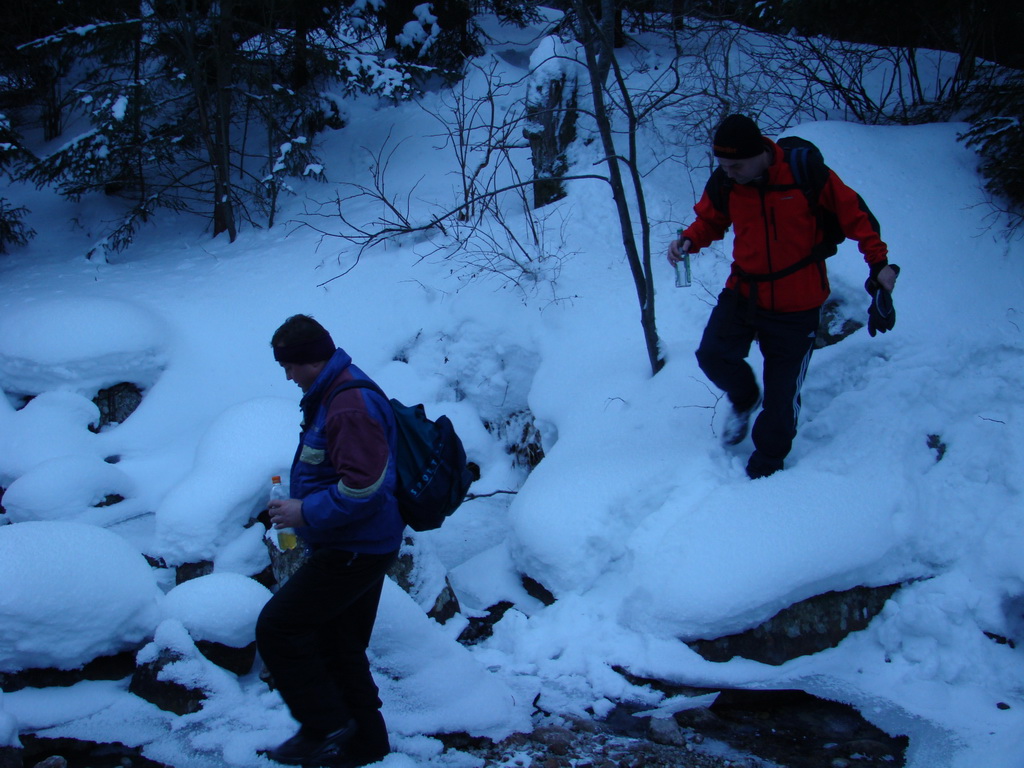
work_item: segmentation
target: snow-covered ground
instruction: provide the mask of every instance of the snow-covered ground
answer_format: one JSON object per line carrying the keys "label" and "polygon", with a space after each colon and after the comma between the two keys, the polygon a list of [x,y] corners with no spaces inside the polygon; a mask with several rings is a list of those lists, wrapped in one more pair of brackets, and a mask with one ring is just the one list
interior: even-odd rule
{"label": "snow-covered ground", "polygon": [[[619,699],[656,707],[661,694],[629,685],[611,666],[688,685],[800,688],[854,705],[885,731],[908,735],[911,768],[1024,767],[1024,654],[985,633],[1024,641],[1024,508],[1021,503],[1024,366],[1024,248],[992,229],[973,155],[956,141],[959,124],[880,128],[820,121],[789,129],[821,146],[829,163],[871,205],[902,274],[895,295],[898,319],[894,332],[870,339],[865,330],[816,353],[804,388],[801,430],[785,472],[751,483],[743,470],[751,445],[723,449],[715,436],[726,405],[698,370],[692,354],[728,267],[728,241],[694,259],[694,286],[677,289],[662,252],[706,179],[706,169],[681,185],[682,166],[662,165],[645,179],[656,241],[657,315],[668,366],[652,378],[609,189],[598,181],[572,182],[569,197],[544,210],[550,249],[529,288],[436,256],[427,238],[410,238],[357,256],[352,245],[293,224],[212,241],[193,219],[161,219],[108,265],[84,259],[115,204],[98,198],[70,204],[29,188],[12,188],[40,236],[0,263],[0,476],[8,525],[0,527],[0,672],[41,665],[72,666],[152,637],[144,658],[167,646],[185,656],[174,674],[211,692],[203,711],[177,718],[131,695],[124,681],[0,694],[0,744],[16,744],[18,731],[144,745],[146,756],[182,768],[270,766],[257,752],[290,736],[295,723],[255,674],[239,680],[198,656],[193,640],[246,643],[266,591],[247,578],[268,563],[260,531],[243,525],[264,503],[271,474],[285,474],[295,445],[299,394],[270,356],[269,337],[287,315],[312,313],[392,396],[451,416],[483,473],[473,492],[519,490],[470,501],[440,530],[418,536],[428,567],[445,568],[468,616],[504,599],[515,603],[486,642],[468,649],[455,642],[466,616],[438,626],[394,583],[386,587],[371,650],[395,750],[382,766],[474,765],[469,756],[445,752],[431,733],[458,731],[497,738],[530,727],[533,701],[558,714],[604,713]],[[351,124],[326,141],[328,184],[304,187],[280,220],[299,219],[312,198],[331,201],[342,182],[369,182],[369,159],[391,129],[391,182],[419,215],[456,201],[453,155],[437,136],[437,120],[414,104],[386,110],[361,102],[351,105]],[[701,660],[680,639],[715,637],[751,627],[793,602],[827,591],[909,580],[867,629],[828,651],[775,667],[739,659],[720,664]],[[501,441],[483,427],[528,407],[538,422],[547,456],[531,475],[512,465]],[[124,380],[145,388],[143,404],[123,423],[93,434],[95,390]],[[829,263],[834,295],[866,313],[865,264],[848,242]],[[142,552],[175,564],[211,558],[216,572],[179,588],[145,564]],[[508,81],[525,75],[530,48],[526,36],[493,58]],[[551,589],[558,601],[546,608],[525,593],[523,572]],[[598,149],[581,143],[575,160],[588,169]],[[358,203],[347,215],[367,220],[380,212]],[[119,505],[96,507],[109,493],[126,497]],[[433,92],[422,103],[438,113],[442,96]]]}

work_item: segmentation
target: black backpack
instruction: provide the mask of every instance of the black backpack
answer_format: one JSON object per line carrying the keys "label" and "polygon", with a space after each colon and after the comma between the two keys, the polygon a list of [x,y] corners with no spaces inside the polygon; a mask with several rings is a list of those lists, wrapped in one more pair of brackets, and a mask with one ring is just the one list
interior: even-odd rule
{"label": "black backpack", "polygon": [[816,246],[814,251],[822,260],[836,253],[838,245],[846,239],[836,214],[819,204],[820,194],[829,177],[829,170],[818,147],[811,142],[802,138],[793,136],[779,139],[778,144],[783,149],[785,162],[790,166],[797,186],[805,195],[823,233],[823,241]]}
{"label": "black backpack", "polygon": [[[821,192],[828,180],[830,171],[816,145],[805,139],[796,136],[781,138],[777,143],[784,151],[784,160],[790,167],[796,183],[789,185],[770,185],[765,188],[771,191],[783,191],[791,189],[800,189],[807,199],[810,209],[817,219],[819,228],[823,233],[822,241],[815,246],[807,257],[785,269],[762,276],[757,276],[759,282],[778,279],[793,273],[813,263],[823,261],[837,252],[837,246],[845,240],[837,215],[820,205],[819,200]],[[733,182],[721,169],[716,169],[708,186],[709,198],[717,210],[728,216],[729,197]]]}
{"label": "black backpack", "polygon": [[416,531],[435,530],[461,505],[471,484],[477,477],[467,460],[463,445],[448,417],[443,415],[434,420],[429,419],[422,404],[407,406],[395,399],[389,399],[373,381],[359,379],[342,383],[330,393],[327,402],[340,392],[354,388],[365,388],[376,392],[389,401],[395,415],[398,436],[397,453],[397,483],[396,496],[402,518],[409,527]]}

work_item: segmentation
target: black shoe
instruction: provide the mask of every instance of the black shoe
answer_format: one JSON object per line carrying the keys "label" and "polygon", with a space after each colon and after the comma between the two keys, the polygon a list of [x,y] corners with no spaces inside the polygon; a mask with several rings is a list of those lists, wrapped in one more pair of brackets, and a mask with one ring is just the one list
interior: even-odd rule
{"label": "black shoe", "polygon": [[345,726],[327,734],[315,733],[306,728],[300,729],[298,733],[275,748],[267,752],[267,756],[274,761],[289,765],[313,766],[328,765],[343,762],[347,759],[346,746],[353,738],[356,729],[355,720],[350,720]]}
{"label": "black shoe", "polygon": [[368,710],[354,712],[357,725],[357,733],[348,746],[347,756],[352,761],[341,768],[352,768],[377,762],[383,759],[390,753],[390,746],[386,724],[379,710]]}
{"label": "black shoe", "polygon": [[757,451],[754,451],[749,458],[746,468],[746,473],[750,479],[757,479],[770,476],[784,468],[784,461],[777,459],[773,459],[765,456]]}

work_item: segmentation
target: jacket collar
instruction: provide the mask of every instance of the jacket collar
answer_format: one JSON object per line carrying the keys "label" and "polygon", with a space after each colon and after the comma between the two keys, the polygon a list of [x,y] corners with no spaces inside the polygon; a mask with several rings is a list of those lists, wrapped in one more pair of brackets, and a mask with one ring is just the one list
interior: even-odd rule
{"label": "jacket collar", "polygon": [[352,363],[352,359],[340,346],[335,351],[325,367],[320,373],[310,388],[304,395],[300,402],[300,407],[306,412],[313,409],[327,393],[328,389],[336,378]]}

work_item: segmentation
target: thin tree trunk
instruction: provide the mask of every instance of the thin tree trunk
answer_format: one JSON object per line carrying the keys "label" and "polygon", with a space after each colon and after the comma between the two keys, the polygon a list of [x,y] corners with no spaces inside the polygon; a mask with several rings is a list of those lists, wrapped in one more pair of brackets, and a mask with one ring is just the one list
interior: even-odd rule
{"label": "thin tree trunk", "polygon": [[[653,277],[650,264],[650,232],[646,217],[646,207],[641,178],[636,166],[637,157],[635,141],[636,125],[633,114],[629,114],[629,156],[624,158],[617,153],[611,122],[605,99],[605,89],[613,64],[613,46],[615,17],[613,0],[604,0],[600,27],[587,9],[584,0],[573,0],[573,6],[580,20],[588,71],[591,80],[595,117],[605,153],[611,187],[619,220],[623,245],[634,281],[641,310],[641,324],[652,373],[657,374],[665,365],[656,328]],[[632,190],[642,223],[643,254],[638,249],[630,211],[628,191],[620,169],[621,162],[630,169]],[[623,102],[629,106],[629,96],[622,79],[616,79]]]}

